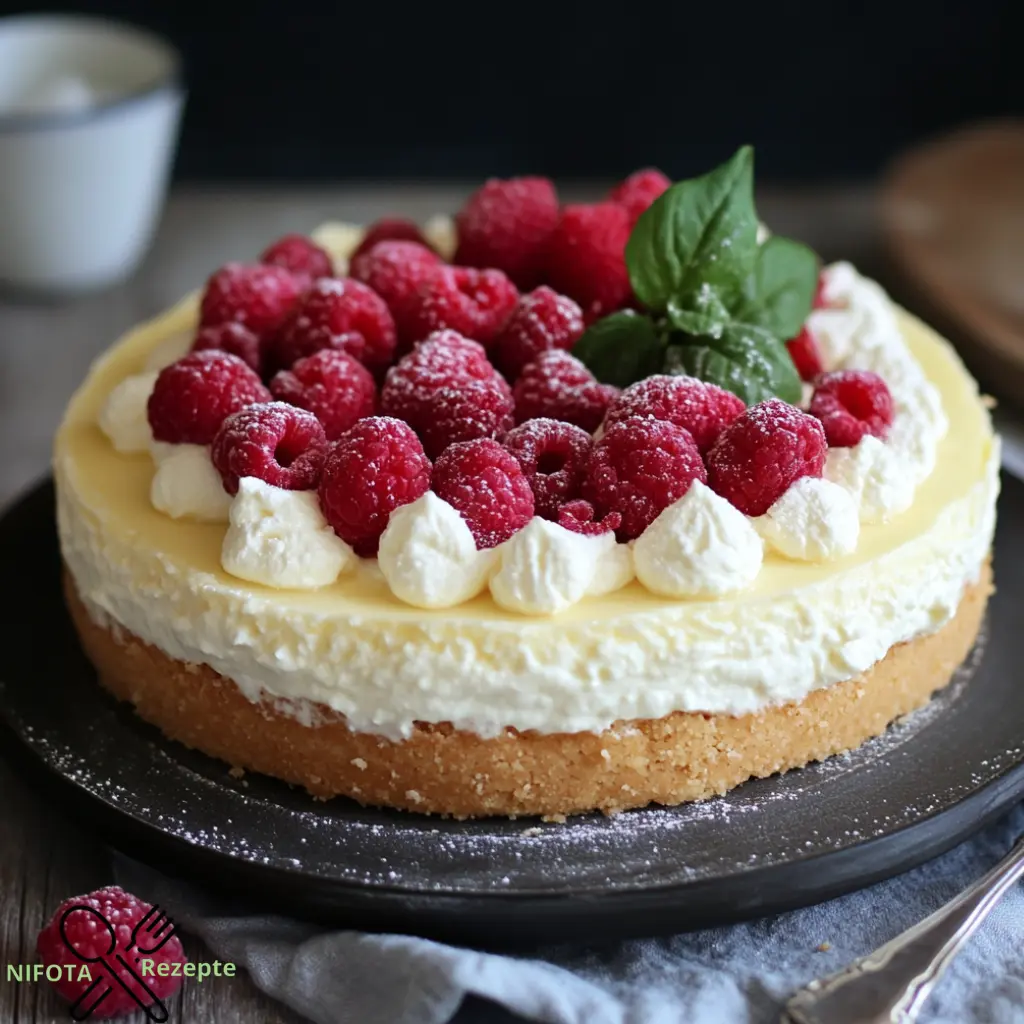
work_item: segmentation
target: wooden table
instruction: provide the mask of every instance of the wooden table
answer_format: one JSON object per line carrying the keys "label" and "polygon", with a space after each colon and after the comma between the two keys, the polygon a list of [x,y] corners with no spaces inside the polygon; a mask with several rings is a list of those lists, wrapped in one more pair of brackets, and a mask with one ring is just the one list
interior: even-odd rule
{"label": "wooden table", "polygon": [[[12,299],[0,302],[0,501],[5,502],[47,472],[51,440],[65,403],[92,360],[126,328],[168,306],[224,260],[249,258],[273,238],[288,231],[310,230],[328,218],[366,222],[389,212],[422,220],[432,213],[456,209],[469,188],[349,188],[335,190],[254,192],[181,190],[171,197],[157,239],[143,266],[128,282],[105,293],[47,305]],[[104,847],[38,801],[0,761],[0,1024],[65,1024],[68,1011],[47,985],[7,983],[6,964],[33,961],[36,934],[62,900],[112,881]],[[774,230],[806,240],[827,260],[843,257],[876,274],[881,266],[872,193],[862,189],[831,189],[768,193],[761,198],[761,215]],[[173,1005],[173,1020],[185,1024],[260,1022],[264,1024],[297,1024],[299,1018],[260,994],[244,975],[210,984],[187,983]],[[511,1021],[511,1016],[473,1000],[460,1012],[459,1021]],[[581,198],[598,193],[594,188],[569,189]]]}

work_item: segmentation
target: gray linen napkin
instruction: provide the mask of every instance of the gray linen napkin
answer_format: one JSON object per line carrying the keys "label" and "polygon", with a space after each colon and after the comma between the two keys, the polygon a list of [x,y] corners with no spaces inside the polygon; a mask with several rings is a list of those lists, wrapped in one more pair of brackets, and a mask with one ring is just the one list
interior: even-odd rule
{"label": "gray linen napkin", "polygon": [[[167,879],[132,861],[117,860],[118,881],[128,890],[167,909],[181,926],[202,938],[218,958],[244,966],[258,987],[318,1024],[442,1024],[452,1019],[467,994],[488,998],[528,1020],[557,1024],[746,1024],[777,1022],[781,1004],[793,989],[847,964],[926,916],[979,877],[1003,855],[1024,828],[1024,805],[949,853],[905,875],[821,905],[744,924],[654,940],[631,941],[589,950],[568,946],[539,948],[534,956],[494,955],[411,937],[333,931],[274,916],[248,916],[183,883]],[[922,1024],[1011,1024],[1024,1021],[1024,892],[1017,888],[1007,895],[941,982],[922,1017]]]}

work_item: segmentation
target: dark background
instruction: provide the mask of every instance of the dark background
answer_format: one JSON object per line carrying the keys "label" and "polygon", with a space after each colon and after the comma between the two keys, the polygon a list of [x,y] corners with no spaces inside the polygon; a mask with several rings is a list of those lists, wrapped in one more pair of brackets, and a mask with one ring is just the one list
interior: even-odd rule
{"label": "dark background", "polygon": [[[760,181],[781,182],[844,180],[872,177],[902,146],[965,120],[1024,111],[1024,58],[1008,17],[1020,0],[826,0],[808,4],[774,0],[647,0],[641,3],[442,2],[210,0],[205,4],[171,0],[97,0],[61,5],[62,10],[104,14],[144,24],[170,37],[184,51],[190,96],[177,172],[183,179],[332,180],[351,178],[468,178],[534,172],[565,178],[614,177],[645,163],[659,165],[674,178],[702,172],[748,140],[756,145]],[[4,13],[53,9],[46,3],[13,4],[0,0]]]}

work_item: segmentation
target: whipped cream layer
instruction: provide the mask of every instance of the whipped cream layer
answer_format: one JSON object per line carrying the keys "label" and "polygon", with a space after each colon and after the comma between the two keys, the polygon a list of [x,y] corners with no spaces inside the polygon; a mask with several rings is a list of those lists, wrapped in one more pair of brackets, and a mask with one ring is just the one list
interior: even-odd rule
{"label": "whipped cream layer", "polygon": [[998,488],[998,444],[976,386],[949,345],[909,314],[895,311],[910,363],[935,387],[907,390],[904,402],[939,400],[952,428],[934,439],[934,470],[922,478],[910,506],[882,522],[862,522],[855,551],[832,562],[797,562],[766,546],[761,569],[747,589],[721,597],[683,600],[659,597],[636,581],[613,593],[586,597],[551,619],[529,619],[499,606],[487,591],[456,607],[430,610],[413,607],[397,599],[373,562],[317,590],[283,591],[233,578],[220,565],[226,524],[170,519],[149,501],[155,466],[150,455],[118,453],[97,424],[106,398],[117,384],[186,346],[197,316],[194,295],[160,318],[135,330],[97,361],[69,406],[54,451],[59,524],[63,556],[87,608],[99,623],[121,626],[175,658],[210,665],[254,700],[270,698],[305,720],[314,720],[318,703],[345,715],[351,728],[392,737],[408,736],[415,721],[442,722],[489,736],[509,726],[546,732],[602,730],[619,720],[658,718],[677,710],[740,714],[805,697],[811,690],[854,676],[881,658],[892,645],[939,629],[953,616],[966,585],[975,580],[991,545]]}

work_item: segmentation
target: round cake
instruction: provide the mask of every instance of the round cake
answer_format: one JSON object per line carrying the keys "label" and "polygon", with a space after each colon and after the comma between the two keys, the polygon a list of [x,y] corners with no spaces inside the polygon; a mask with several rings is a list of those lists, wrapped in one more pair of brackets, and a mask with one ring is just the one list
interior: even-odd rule
{"label": "round cake", "polygon": [[544,178],[487,182],[452,222],[381,222],[366,231],[337,223],[274,243],[257,261],[220,268],[202,291],[128,334],[99,359],[71,401],[56,440],[54,465],[68,607],[101,683],[171,737],[239,768],[273,775],[322,796],[458,817],[606,812],[713,797],[743,782],[854,748],[945,686],[976,640],[988,595],[1000,452],[985,403],[951,347],[846,263],[820,268],[811,252],[756,222],[747,149],[707,176],[671,185],[658,171],[637,172],[598,204],[562,206]]}

